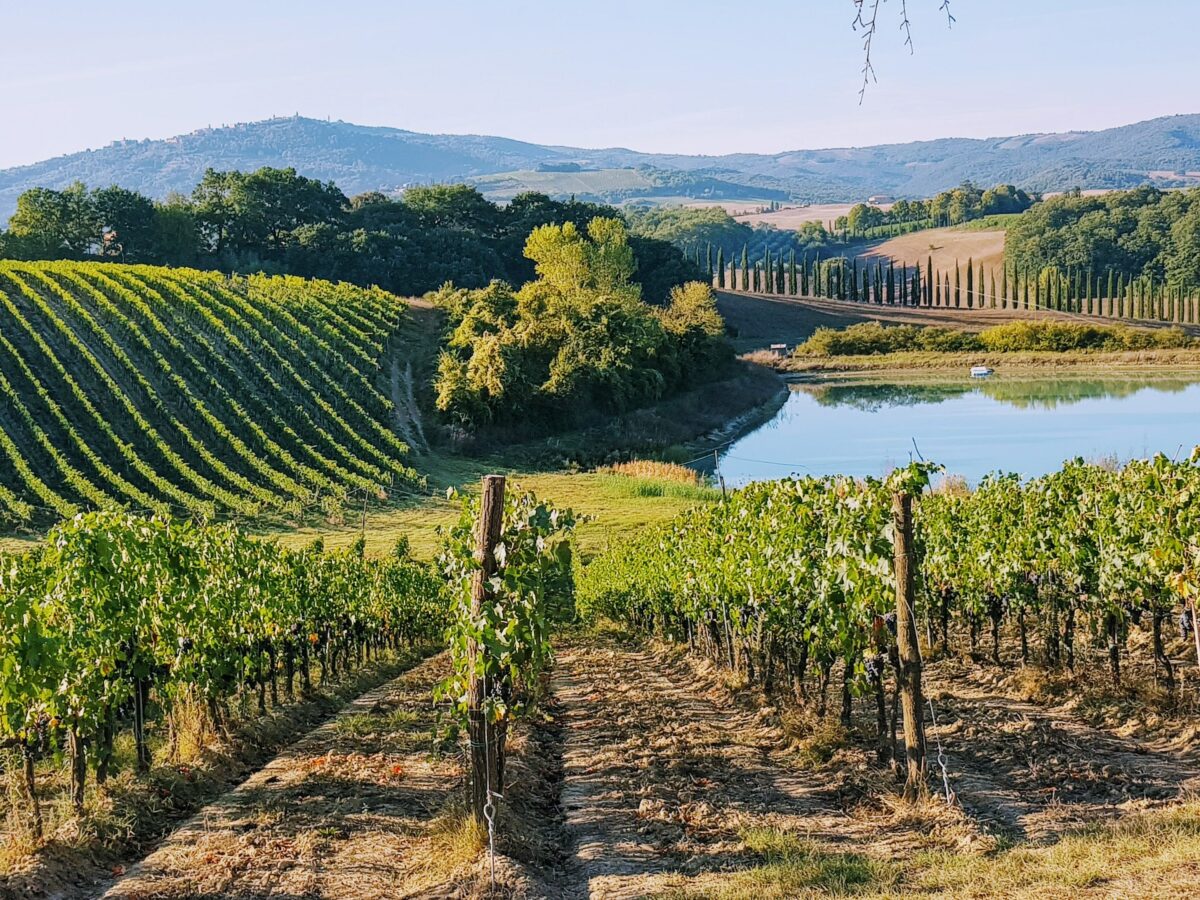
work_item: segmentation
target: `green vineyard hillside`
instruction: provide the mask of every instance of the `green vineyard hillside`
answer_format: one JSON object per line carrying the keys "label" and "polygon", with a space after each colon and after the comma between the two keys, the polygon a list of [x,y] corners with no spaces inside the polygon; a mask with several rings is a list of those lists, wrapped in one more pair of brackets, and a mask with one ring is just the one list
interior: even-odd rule
{"label": "green vineyard hillside", "polygon": [[0,529],[38,526],[86,509],[116,507],[200,517],[294,516],[340,508],[346,500],[416,487],[420,477],[406,464],[408,448],[394,431],[395,407],[386,394],[385,355],[408,312],[404,302],[383,291],[290,277],[233,277],[195,270],[91,263],[24,263],[0,261]]}

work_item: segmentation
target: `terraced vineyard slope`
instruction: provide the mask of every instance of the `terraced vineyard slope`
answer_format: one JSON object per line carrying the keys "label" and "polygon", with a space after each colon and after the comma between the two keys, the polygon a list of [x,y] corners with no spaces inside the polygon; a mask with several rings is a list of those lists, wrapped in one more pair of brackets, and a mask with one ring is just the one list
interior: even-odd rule
{"label": "terraced vineyard slope", "polygon": [[408,447],[392,430],[396,413],[385,391],[384,352],[406,316],[406,304],[383,291],[290,277],[234,277],[194,270],[92,263],[0,261],[0,528],[36,527],[85,509],[118,507],[202,517],[287,516],[338,509],[349,499],[414,488],[420,477],[406,463]]}

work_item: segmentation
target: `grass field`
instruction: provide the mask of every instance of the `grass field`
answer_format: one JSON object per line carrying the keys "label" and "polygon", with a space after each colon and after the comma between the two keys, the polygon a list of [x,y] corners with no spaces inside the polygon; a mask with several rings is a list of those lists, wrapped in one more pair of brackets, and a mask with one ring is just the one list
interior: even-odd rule
{"label": "grass field", "polygon": [[[644,527],[664,522],[698,502],[708,502],[720,495],[716,490],[648,479],[598,473],[509,473],[509,490],[528,490],[560,507],[568,507],[587,518],[578,528],[576,547],[585,560],[606,547],[609,542]],[[365,531],[367,552],[376,556],[390,553],[400,536],[407,536],[414,554],[423,559],[433,559],[440,540],[440,532],[458,520],[462,499],[437,496],[397,509],[367,512]],[[320,537],[329,548],[347,547],[362,535],[361,520],[340,525],[321,525],[265,534],[288,546],[302,546]],[[474,491],[485,466],[464,466],[459,472],[463,490]]]}

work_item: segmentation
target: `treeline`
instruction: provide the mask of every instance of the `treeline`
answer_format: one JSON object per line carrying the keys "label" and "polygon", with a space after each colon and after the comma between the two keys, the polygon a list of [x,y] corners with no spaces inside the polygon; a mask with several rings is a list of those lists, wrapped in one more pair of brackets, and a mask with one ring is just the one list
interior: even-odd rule
{"label": "treeline", "polygon": [[1077,191],[1045,201],[1009,226],[1005,255],[1010,265],[1023,269],[1057,268],[1101,273],[1116,272],[1127,281],[1138,280],[1167,285],[1169,289],[1191,292],[1200,288],[1200,188],[1177,191],[1162,191],[1151,186],[1087,197]]}
{"label": "treeline", "polygon": [[431,296],[447,314],[450,332],[436,378],[437,408],[470,433],[486,426],[505,429],[571,424],[590,414],[620,412],[653,402],[695,378],[712,378],[731,355],[711,290],[705,283],[694,282],[672,289],[668,306],[654,308],[643,302],[641,288],[632,280],[637,262],[625,226],[619,218],[596,217],[582,231],[571,222],[534,229],[526,244],[525,254],[535,266],[537,277],[518,290],[499,280],[480,290],[448,287]]}
{"label": "treeline", "polygon": [[744,246],[739,260],[726,263],[723,250],[707,254],[716,288],[758,293],[813,297],[897,306],[1050,310],[1121,319],[1200,324],[1200,298],[1194,290],[1146,276],[1129,278],[1110,269],[1102,276],[1080,269],[1027,269],[1009,264],[987,270],[968,259],[965,266],[956,263],[952,272],[934,269],[931,255],[923,266],[878,259],[799,257],[792,251],[786,258],[767,252],[759,259],[752,259]]}
{"label": "treeline", "polygon": [[[35,188],[22,194],[6,231],[0,231],[0,257],[29,260],[86,259],[297,275],[379,286],[400,295],[421,295],[449,281],[463,287],[483,287],[496,278],[519,284],[533,277],[532,263],[523,256],[524,241],[537,226],[570,222],[582,225],[596,217],[620,215],[610,207],[573,201],[560,202],[538,193],[521,194],[502,207],[487,200],[475,188],[463,185],[412,187],[397,199],[375,192],[348,198],[333,184],[302,177],[293,169],[263,168],[251,173],[208,171],[190,195],[173,195],[162,203],[118,186],[92,189],[78,182],[62,190]],[[635,234],[628,239],[639,263],[635,276],[649,302],[665,303],[672,287],[698,277],[694,267],[667,241]]]}
{"label": "treeline", "polygon": [[633,234],[644,238],[668,241],[681,249],[691,260],[696,261],[697,254],[714,253],[720,248],[729,259],[744,246],[756,257],[767,251],[777,254],[813,252],[826,249],[840,241],[821,222],[807,222],[799,230],[785,230],[762,224],[755,226],[736,220],[723,208],[714,206],[701,208],[675,207],[634,208],[626,210],[625,217]]}
{"label": "treeline", "polygon": [[968,181],[961,186],[938,194],[927,200],[897,200],[887,211],[873,204],[860,203],[854,206],[847,215],[835,221],[835,231],[844,231],[855,237],[872,237],[891,236],[920,228],[952,226],[992,215],[1020,213],[1032,207],[1039,198],[1009,184],[1003,184],[984,190]]}
{"label": "treeline", "polygon": [[[984,190],[969,182],[925,200],[899,200],[887,210],[867,203],[856,204],[847,214],[829,222],[808,221],[794,231],[763,224],[753,226],[735,219],[722,207],[640,207],[627,210],[625,216],[634,234],[670,242],[678,247],[697,265],[704,265],[704,257],[721,251],[725,259],[732,259],[743,250],[756,259],[768,251],[781,259],[794,251],[799,254],[825,252],[854,241],[896,236],[927,228],[962,224],[992,215],[1021,213],[1041,199],[1012,185],[1000,185]],[[771,210],[780,207],[772,201]]]}

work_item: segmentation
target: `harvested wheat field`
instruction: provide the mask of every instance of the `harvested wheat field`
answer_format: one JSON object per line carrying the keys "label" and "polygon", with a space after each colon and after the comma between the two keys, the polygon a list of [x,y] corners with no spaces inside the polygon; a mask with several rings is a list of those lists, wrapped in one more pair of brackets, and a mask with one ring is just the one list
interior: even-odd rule
{"label": "harvested wheat field", "polygon": [[[807,206],[787,206],[777,211],[733,213],[740,222],[752,225],[766,224],[784,230],[799,230],[805,223],[818,222],[827,227],[839,217],[848,215],[850,211],[857,203],[846,202],[842,203],[812,204]],[[892,203],[883,203],[876,206],[885,212],[891,208]]]}
{"label": "harvested wheat field", "polygon": [[952,272],[957,261],[964,267],[969,258],[977,269],[981,264],[986,274],[995,271],[998,279],[1004,258],[1005,230],[967,230],[955,228],[937,228],[923,230],[867,245],[857,254],[860,260],[870,262],[877,260],[893,260],[897,265],[904,264],[911,266],[919,264],[924,268],[931,256],[934,269],[943,272]]}

